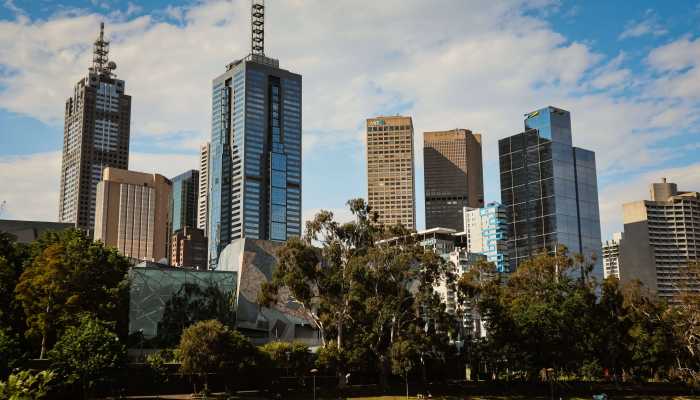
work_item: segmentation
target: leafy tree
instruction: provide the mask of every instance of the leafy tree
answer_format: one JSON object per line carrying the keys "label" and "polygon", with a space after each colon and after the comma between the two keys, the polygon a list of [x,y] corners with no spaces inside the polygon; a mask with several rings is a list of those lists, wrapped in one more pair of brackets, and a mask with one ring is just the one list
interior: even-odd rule
{"label": "leafy tree", "polygon": [[[13,336],[24,332],[26,324],[21,305],[15,298],[14,293],[15,288],[24,269],[24,265],[27,261],[29,257],[29,250],[27,245],[17,243],[14,236],[4,232],[0,232],[0,324],[7,333],[11,333]],[[21,341],[16,344],[23,348],[27,345]]]}
{"label": "leafy tree", "polygon": [[61,377],[62,381],[69,384],[80,384],[84,398],[100,384],[111,380],[117,369],[125,367],[126,359],[126,349],[114,332],[114,324],[102,321],[89,314],[81,314],[79,318],[79,325],[67,327],[60,337],[56,344],[49,352],[52,367]]}
{"label": "leafy tree", "polygon": [[595,319],[592,311],[596,302],[594,282],[587,277],[591,266],[581,264],[580,260],[569,257],[565,248],[561,248],[553,255],[542,254],[521,264],[504,286],[496,281],[483,290],[479,306],[485,317],[492,347],[501,349],[499,358],[505,359],[512,369],[524,371],[530,379],[535,379],[540,370],[550,368],[560,371],[576,372],[587,358],[594,344],[590,329]]}
{"label": "leafy tree", "polygon": [[208,374],[213,373],[225,367],[235,366],[239,368],[253,363],[257,353],[256,349],[249,340],[236,331],[231,330],[220,322],[215,320],[199,321],[183,331],[178,349],[180,354],[181,370],[184,374],[197,375],[203,379],[206,392],[208,388]]}
{"label": "leafy tree", "polygon": [[8,330],[0,328],[0,378],[7,376],[11,370],[15,367],[22,358],[22,352],[19,340]]}
{"label": "leafy tree", "polygon": [[[597,332],[597,343],[594,347],[594,352],[600,368],[607,369],[616,381],[621,375],[624,370],[631,366],[631,355],[629,350],[632,339],[630,332],[632,325],[629,308],[625,303],[625,296],[617,278],[612,275],[602,283],[600,300],[597,306],[597,315],[595,328]],[[589,363],[589,367],[593,364]]]}
{"label": "leafy tree", "polygon": [[430,250],[423,249],[402,226],[386,227],[377,222],[377,214],[360,198],[347,202],[355,220],[344,224],[336,223],[331,212],[321,211],[307,225],[303,239],[291,240],[279,251],[279,262],[271,282],[263,285],[260,301],[265,305],[286,299],[287,294],[301,305],[307,316],[314,321],[320,332],[324,349],[319,356],[319,364],[334,364],[341,383],[346,368],[377,369],[384,382],[390,371],[390,347],[417,326],[431,332],[422,348],[424,357],[441,357],[456,326],[454,317],[448,315],[435,287],[442,282],[453,285],[454,276],[447,262]]}
{"label": "leafy tree", "polygon": [[391,366],[392,372],[396,375],[404,377],[406,392],[406,398],[409,399],[408,374],[416,367],[418,356],[418,349],[413,341],[402,339],[392,343],[390,354],[391,354]]}
{"label": "leafy tree", "polygon": [[10,400],[37,400],[46,397],[49,391],[50,385],[57,375],[52,371],[41,371],[35,374],[29,371],[25,370],[15,374],[11,374],[5,382],[0,382],[0,398]]}
{"label": "leafy tree", "polygon": [[673,320],[676,340],[679,345],[676,352],[676,367],[680,376],[693,386],[700,387],[700,263],[695,262],[690,264],[684,272],[675,299],[674,306],[669,317]]}
{"label": "leafy tree", "polygon": [[280,342],[276,341],[262,345],[259,349],[264,356],[277,367],[290,371],[297,377],[303,377],[311,368],[312,363],[311,354],[308,346],[302,343],[296,342]]}
{"label": "leafy tree", "polygon": [[44,357],[52,339],[58,330],[77,322],[75,316],[83,312],[92,313],[102,320],[116,322],[117,331],[125,334],[128,323],[128,283],[125,276],[130,262],[114,249],[104,247],[100,242],[94,242],[84,233],[78,230],[68,230],[61,232],[48,232],[31,246],[32,259],[23,272],[15,289],[17,300],[21,303],[27,318],[28,336],[41,338],[40,358]]}

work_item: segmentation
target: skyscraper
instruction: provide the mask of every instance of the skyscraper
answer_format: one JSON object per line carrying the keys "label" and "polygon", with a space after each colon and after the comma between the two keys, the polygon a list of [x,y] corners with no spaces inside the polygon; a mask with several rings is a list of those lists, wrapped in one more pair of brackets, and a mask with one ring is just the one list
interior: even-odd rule
{"label": "skyscraper", "polygon": [[198,201],[197,228],[203,230],[206,235],[207,230],[208,212],[208,202],[209,194],[208,196],[209,182],[209,150],[210,146],[208,142],[200,146],[200,163],[199,178]]}
{"label": "skyscraper", "polygon": [[123,170],[109,167],[103,171],[103,180],[97,185],[95,236],[95,240],[100,240],[107,245],[115,247],[124,255],[136,260],[147,261],[159,261],[167,257],[169,233],[168,229],[171,189],[171,182],[162,175]]}
{"label": "skyscraper", "polygon": [[510,270],[515,270],[519,263],[545,249],[551,252],[559,245],[565,245],[570,252],[584,255],[589,261],[595,258],[594,275],[603,278],[596,170],[594,152],[572,146],[571,122],[569,112],[551,106],[526,114],[524,132],[499,140],[499,154],[502,203],[508,215],[508,246]]}
{"label": "skyscraper", "polygon": [[366,131],[367,141],[368,202],[379,215],[379,221],[386,225],[401,224],[409,229],[415,229],[415,185],[413,137],[413,127],[411,117],[401,116],[387,116],[367,119]]}
{"label": "skyscraper", "polygon": [[613,234],[613,238],[602,243],[602,250],[604,277],[606,279],[611,276],[621,279],[620,270],[620,255],[621,245],[623,240],[621,231]]}
{"label": "skyscraper", "polygon": [[488,262],[493,262],[498,272],[509,272],[509,266],[507,260],[507,238],[508,220],[505,208],[496,202],[487,204],[484,208],[472,208],[466,207],[463,209],[464,219],[464,233],[467,239],[466,250],[470,253],[476,253],[485,255]]}
{"label": "skyscraper", "polygon": [[687,264],[700,261],[700,193],[693,191],[679,191],[677,185],[664,180],[660,183],[653,183],[650,190],[651,200],[644,200],[623,204],[624,240],[621,250],[620,270],[621,278],[638,279],[652,291],[658,291],[659,296],[670,301],[679,290],[689,288],[700,292],[700,281],[684,274]]}
{"label": "skyscraper", "polygon": [[465,129],[456,129],[449,131],[424,132],[424,156],[425,210],[426,228],[443,227],[459,230],[463,227],[462,212],[463,207],[479,208],[484,206],[481,136]]}
{"label": "skyscraper", "polygon": [[93,65],[89,69],[88,75],[76,83],[73,94],[66,102],[65,109],[64,135],[60,187],[59,221],[74,223],[76,227],[90,231],[94,228],[96,188],[102,177],[104,167],[128,168],[130,125],[131,97],[125,94],[125,82],[115,78],[116,63],[108,60],[109,42],[104,39],[104,24],[101,24],[100,35],[94,43]]}
{"label": "skyscraper", "polygon": [[172,223],[171,230],[171,234],[183,229],[186,227],[195,228],[197,221],[197,206],[199,183],[199,172],[196,170],[190,170],[171,179],[172,185],[171,207],[170,214]]}
{"label": "skyscraper", "polygon": [[209,158],[209,216],[208,227],[210,267],[216,268],[221,250],[234,239],[243,238],[283,241],[301,234],[301,132],[302,76],[279,68],[279,61],[264,56],[264,6],[261,1],[253,1],[251,15],[252,39],[251,54],[229,64],[223,74],[214,79],[212,91],[212,131]]}

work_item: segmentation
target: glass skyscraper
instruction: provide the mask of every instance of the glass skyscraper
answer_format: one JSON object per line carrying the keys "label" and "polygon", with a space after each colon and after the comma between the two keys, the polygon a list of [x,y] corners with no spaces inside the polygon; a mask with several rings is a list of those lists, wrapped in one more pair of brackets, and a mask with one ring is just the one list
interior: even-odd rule
{"label": "glass skyscraper", "polygon": [[196,227],[197,221],[199,174],[198,170],[190,170],[171,179],[172,185],[171,210],[171,216],[172,220],[171,233],[173,233],[183,229],[187,226],[192,228]]}
{"label": "glass skyscraper", "polygon": [[225,72],[213,81],[212,96],[212,131],[209,158],[209,216],[208,227],[210,268],[216,268],[220,251],[234,239],[245,238],[281,241],[301,234],[301,134],[302,76],[279,68],[279,61],[260,54],[252,54],[228,65]]}
{"label": "glass skyscraper", "polygon": [[565,245],[570,252],[584,255],[587,260],[595,259],[594,274],[602,278],[601,244],[595,157],[594,152],[572,146],[571,119],[568,111],[551,107],[546,107],[526,115],[524,132],[499,140],[499,153],[501,192],[502,203],[506,210],[508,221],[508,250],[510,270],[514,271],[519,263],[545,249],[551,252],[559,245]]}
{"label": "glass skyscraper", "polygon": [[464,233],[467,238],[467,247],[468,252],[481,254],[485,255],[488,262],[493,262],[498,272],[509,272],[507,260],[507,247],[508,221],[505,207],[498,203],[492,202],[481,208],[463,207],[464,225]]}

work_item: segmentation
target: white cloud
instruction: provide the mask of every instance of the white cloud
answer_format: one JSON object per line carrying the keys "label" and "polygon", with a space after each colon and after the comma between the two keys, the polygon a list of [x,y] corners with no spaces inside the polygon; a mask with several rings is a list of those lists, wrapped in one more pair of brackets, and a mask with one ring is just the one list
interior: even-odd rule
{"label": "white cloud", "polygon": [[651,10],[647,10],[644,18],[640,21],[632,21],[627,23],[624,31],[619,35],[619,39],[635,38],[647,35],[658,36],[662,36],[668,33],[668,30],[656,20],[658,19],[655,13]]}
{"label": "white cloud", "polygon": [[700,38],[692,39],[685,37],[655,49],[649,54],[647,61],[649,65],[662,75],[655,84],[653,89],[655,93],[672,97],[696,101],[700,100]]}
{"label": "white cloud", "polygon": [[[0,156],[0,202],[6,201],[6,210],[0,218],[53,221],[57,220],[59,203],[61,152],[48,152],[22,156]],[[130,169],[137,171],[162,174],[169,178],[190,169],[197,169],[198,159],[197,155],[132,153],[130,157]]]}
{"label": "white cloud", "polygon": [[623,231],[622,208],[623,203],[650,199],[649,188],[652,183],[661,182],[661,178],[666,178],[668,182],[676,183],[679,190],[696,191],[700,188],[700,161],[686,166],[661,169],[656,171],[640,174],[623,182],[612,183],[602,188],[599,196],[601,220],[606,222],[602,234],[603,241],[611,236],[612,232]]}

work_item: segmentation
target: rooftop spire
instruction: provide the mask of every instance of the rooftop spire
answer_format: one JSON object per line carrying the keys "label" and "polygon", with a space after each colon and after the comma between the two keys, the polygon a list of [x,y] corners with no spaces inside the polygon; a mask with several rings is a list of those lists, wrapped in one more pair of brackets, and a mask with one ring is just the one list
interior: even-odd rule
{"label": "rooftop spire", "polygon": [[264,12],[265,8],[264,4],[264,0],[252,0],[251,9],[251,54],[258,55],[264,55]]}
{"label": "rooftop spire", "polygon": [[109,41],[104,39],[104,22],[100,22],[100,33],[98,39],[94,42],[93,51],[93,64],[90,70],[95,73],[104,74],[108,76],[112,76],[112,70],[116,69],[116,64],[112,62],[109,62],[108,56],[109,52]]}

